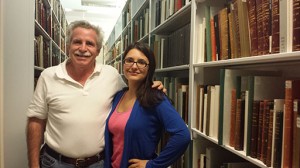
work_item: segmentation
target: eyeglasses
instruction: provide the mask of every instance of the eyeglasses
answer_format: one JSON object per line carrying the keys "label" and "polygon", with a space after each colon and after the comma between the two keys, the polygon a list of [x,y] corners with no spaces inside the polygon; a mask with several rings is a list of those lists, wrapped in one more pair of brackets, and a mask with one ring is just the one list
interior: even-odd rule
{"label": "eyeglasses", "polygon": [[148,66],[149,65],[145,60],[141,59],[140,59],[136,61],[133,61],[135,60],[131,58],[127,58],[125,59],[124,60],[124,64],[127,66],[131,66],[129,67],[133,66],[134,63],[136,63],[137,67],[140,69],[142,69]]}

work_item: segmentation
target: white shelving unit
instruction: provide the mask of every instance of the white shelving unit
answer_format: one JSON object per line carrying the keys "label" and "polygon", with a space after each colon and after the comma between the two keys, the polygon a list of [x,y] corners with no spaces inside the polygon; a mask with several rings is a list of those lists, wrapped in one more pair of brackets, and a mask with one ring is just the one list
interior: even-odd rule
{"label": "white shelving unit", "polygon": [[[207,57],[207,48],[206,36],[204,32],[205,28],[207,14],[206,11],[209,5],[210,11],[208,14],[211,17],[217,15],[221,9],[227,8],[227,18],[230,11],[233,13],[237,8],[232,3],[226,0],[201,0],[181,1],[185,4],[177,10],[174,7],[174,11],[168,9],[163,12],[171,12],[162,16],[157,10],[161,11],[162,6],[168,5],[172,2],[179,3],[179,0],[146,0],[142,1],[132,0],[127,2],[122,12],[122,19],[119,19],[117,25],[122,25],[122,32],[120,37],[114,37],[112,32],[109,42],[107,44],[109,47],[106,58],[106,63],[112,65],[118,63],[121,70],[121,65],[120,61],[123,53],[127,45],[135,41],[140,41],[148,43],[158,57],[156,58],[159,65],[156,70],[156,78],[164,82],[164,86],[172,93],[168,95],[176,101],[178,97],[171,97],[181,92],[173,88],[175,87],[169,83],[180,83],[176,88],[181,85],[188,84],[188,116],[181,116],[188,119],[187,124],[193,136],[190,150],[188,155],[189,159],[185,161],[190,163],[185,166],[194,168],[198,167],[199,155],[209,148],[217,148],[228,153],[234,159],[230,161],[240,161],[252,163],[253,166],[265,168],[268,165],[259,159],[250,157],[244,150],[238,150],[228,144],[224,144],[220,133],[215,137],[197,129],[197,85],[221,85],[220,77],[221,75],[221,69],[235,69],[239,71],[266,71],[279,72],[282,78],[286,79],[293,78],[300,78],[299,72],[300,68],[300,51],[291,51],[279,53],[252,55],[242,55],[232,58],[221,59],[214,61],[209,61]],[[135,37],[135,22],[148,7],[149,9],[149,31],[145,34]],[[223,122],[224,116],[217,110],[218,131],[223,131],[224,126],[229,123]],[[121,43],[121,52],[114,56],[111,53],[119,40]],[[163,43],[170,47],[166,55],[157,48]],[[228,39],[234,35],[230,35],[230,28],[227,34],[220,34],[221,37],[228,36],[227,45],[233,43]],[[189,40],[182,42],[180,38],[176,39],[176,33],[182,36],[187,36]],[[183,52],[177,49],[182,48],[189,41],[188,52]],[[191,29],[186,35],[182,32],[185,26]],[[249,0],[237,0],[246,4]],[[175,61],[170,64],[164,64],[168,61]],[[183,54],[186,59],[180,60]],[[128,39],[126,46],[124,39]],[[178,58],[175,54],[180,53]],[[231,24],[228,19],[228,26]],[[169,43],[173,40],[176,43]],[[250,33],[248,35],[251,41]],[[217,106],[222,107],[219,103]],[[248,39],[242,36],[241,38]]]}

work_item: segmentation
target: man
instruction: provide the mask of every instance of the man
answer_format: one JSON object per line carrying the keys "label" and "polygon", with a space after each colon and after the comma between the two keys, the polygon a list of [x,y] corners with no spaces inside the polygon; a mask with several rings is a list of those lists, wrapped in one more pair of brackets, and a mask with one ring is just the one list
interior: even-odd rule
{"label": "man", "polygon": [[[103,167],[104,131],[106,118],[111,108],[111,103],[115,93],[122,88],[126,86],[116,69],[107,65],[96,64],[96,59],[102,47],[103,35],[102,31],[98,28],[85,21],[75,21],[68,26],[67,37],[67,52],[70,58],[59,65],[45,69],[41,74],[36,87],[32,101],[28,108],[27,114],[28,118],[27,129],[27,141],[29,165],[30,168],[48,167],[60,168],[65,167],[86,167],[90,168],[97,167]],[[157,82],[155,86],[159,85],[158,89],[162,89],[161,82]],[[40,150],[42,143],[46,143],[41,150]]]}

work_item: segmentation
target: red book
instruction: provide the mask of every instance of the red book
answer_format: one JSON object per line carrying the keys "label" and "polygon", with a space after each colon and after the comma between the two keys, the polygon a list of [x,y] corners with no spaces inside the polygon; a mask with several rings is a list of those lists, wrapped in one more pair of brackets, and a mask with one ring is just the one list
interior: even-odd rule
{"label": "red book", "polygon": [[236,116],[236,89],[232,89],[231,94],[231,120],[229,121],[231,121],[230,125],[231,123],[230,128],[230,138],[229,145],[233,147],[234,147],[235,137],[234,139],[235,135],[235,122],[236,118],[235,120]]}
{"label": "red book", "polygon": [[214,22],[214,18],[211,18],[210,21],[210,25],[211,31],[210,29],[211,33],[211,41],[212,57],[212,61],[216,61],[217,60],[216,53],[216,42],[215,29]]}
{"label": "red book", "polygon": [[293,142],[293,121],[294,123],[293,119],[293,100],[295,99],[299,99],[300,97],[300,79],[296,80],[286,80],[285,85],[285,100],[284,125],[283,130],[284,128],[283,145],[283,168],[291,168],[292,166],[292,162]]}

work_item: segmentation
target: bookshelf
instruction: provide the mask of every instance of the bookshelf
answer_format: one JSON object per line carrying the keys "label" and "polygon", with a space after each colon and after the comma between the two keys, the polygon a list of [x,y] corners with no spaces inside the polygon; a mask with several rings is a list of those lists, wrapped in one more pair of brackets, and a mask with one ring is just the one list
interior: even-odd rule
{"label": "bookshelf", "polygon": [[35,0],[35,29],[34,49],[35,53],[34,58],[34,63],[35,77],[37,78],[43,69],[48,67],[57,65],[62,62],[66,59],[66,29],[67,23],[64,10],[59,0]]}
{"label": "bookshelf", "polygon": [[[215,157],[222,157],[225,152],[232,157],[222,162],[218,167],[227,165],[227,162],[245,162],[245,165],[252,167],[299,167],[299,148],[299,124],[300,113],[293,109],[293,105],[284,108],[279,102],[291,103],[293,99],[300,99],[300,95],[295,94],[291,99],[287,100],[287,79],[299,80],[300,61],[299,40],[297,35],[299,26],[299,0],[283,0],[266,1],[244,0],[193,0],[189,1],[165,0],[141,1],[137,3],[133,0],[127,2],[122,12],[122,31],[121,36],[110,42],[112,47],[121,42],[121,49],[117,56],[105,63],[110,64],[120,61],[124,50],[129,43],[136,41],[142,41],[148,43],[155,53],[157,62],[156,79],[163,81],[171,99],[175,100],[174,105],[185,120],[193,136],[189,151],[185,158],[186,167],[198,167],[206,152],[217,151]],[[149,32],[144,31],[142,15],[149,9]],[[253,106],[258,101],[262,107]],[[298,153],[292,154],[295,147]],[[255,111],[258,107],[262,112]],[[294,84],[295,90],[299,84]]]}
{"label": "bookshelf", "polygon": [[[128,0],[121,13],[120,17],[117,21],[115,27],[109,36],[104,48],[106,50],[104,58],[106,64],[109,64],[120,70],[119,71],[122,75],[122,54],[129,44],[135,41],[141,41],[149,44],[150,46],[159,57],[156,58],[160,60],[158,64],[158,68],[156,71],[156,79],[164,82],[164,86],[168,87],[169,95],[173,100],[175,106],[188,125],[188,94],[189,72],[189,60],[190,42],[191,2],[187,0],[179,0],[177,6],[173,0],[171,5],[170,2],[164,1],[164,7],[161,7],[161,0]],[[175,43],[176,40],[182,40],[182,44],[177,45],[178,53],[175,53],[178,60],[166,57],[172,51],[168,44]],[[189,152],[187,151],[184,157],[178,160],[172,167],[188,167]],[[180,95],[178,100],[176,93],[179,89]],[[121,34],[119,34],[119,25],[122,25],[121,30]],[[160,15],[165,12],[164,16]],[[178,54],[183,52],[183,55]],[[183,45],[180,48],[179,45]]]}
{"label": "bookshelf", "polygon": [[[292,123],[289,136],[286,132],[287,125],[276,126],[273,121],[280,124],[280,120],[274,119],[276,110],[277,99],[286,99],[286,91],[285,84],[287,79],[297,79],[300,75],[293,73],[299,70],[299,51],[291,47],[297,45],[296,39],[292,43],[293,27],[290,21],[293,16],[289,12],[298,5],[296,1],[272,1],[272,8],[268,8],[269,2],[265,1],[257,7],[253,0],[239,1],[192,1],[192,21],[193,47],[190,61],[192,65],[190,69],[190,81],[189,85],[192,89],[190,105],[191,130],[193,134],[193,167],[196,167],[201,154],[206,154],[201,149],[204,142],[209,141],[209,146],[220,147],[251,163],[257,167],[294,167],[294,156],[299,157],[299,153],[295,155],[291,152],[287,159],[284,153],[284,146],[273,142],[275,137],[282,137],[274,142],[286,143],[285,136],[290,137],[290,145],[295,140],[296,135],[292,132],[297,130],[295,117],[285,123]],[[265,102],[269,101],[275,104],[260,106],[261,112],[257,113],[254,106],[254,101]],[[219,27],[218,32],[214,32],[210,27],[210,35],[206,34],[205,28],[213,25],[215,29],[217,23]],[[227,33],[222,32],[221,25],[225,23],[228,28]],[[287,108],[282,108],[283,114],[282,120],[286,120]],[[210,88],[215,88],[220,87],[218,94]],[[278,154],[277,158],[272,154],[275,148]],[[283,132],[274,132],[278,128],[282,128]],[[224,38],[228,45],[221,45]],[[221,11],[227,13],[225,19]],[[286,21],[285,28],[280,23]],[[244,106],[239,106],[239,102],[244,102]],[[284,12],[275,14],[279,9]],[[279,162],[287,160],[287,164]],[[207,23],[208,18],[213,24]],[[241,23],[240,20],[249,20]],[[254,146],[255,142],[260,147]],[[219,32],[222,36],[216,36]],[[258,124],[253,128],[254,123]],[[237,136],[241,141],[236,140]],[[216,23],[216,14],[218,19]],[[268,83],[273,80],[272,84]],[[256,20],[253,16],[257,16]],[[265,30],[273,30],[270,32]],[[260,13],[265,10],[265,13]],[[214,106],[217,106],[217,111]]]}

